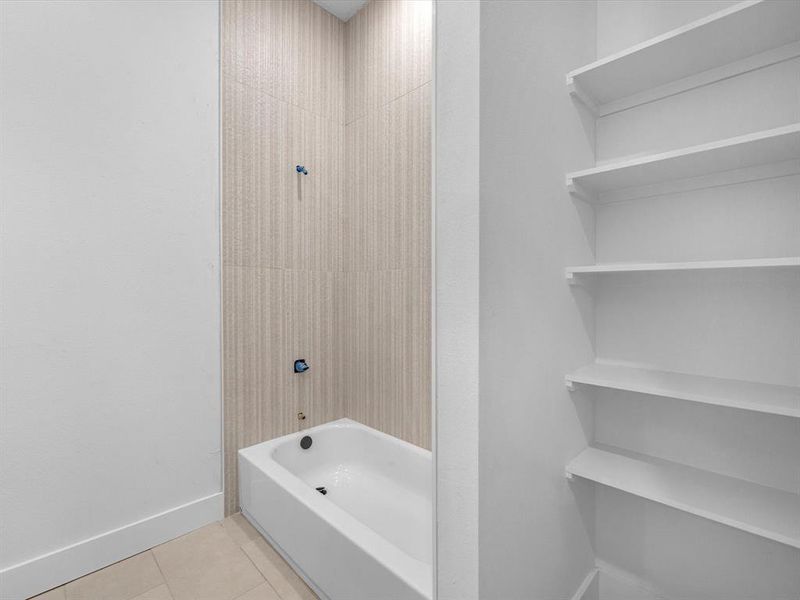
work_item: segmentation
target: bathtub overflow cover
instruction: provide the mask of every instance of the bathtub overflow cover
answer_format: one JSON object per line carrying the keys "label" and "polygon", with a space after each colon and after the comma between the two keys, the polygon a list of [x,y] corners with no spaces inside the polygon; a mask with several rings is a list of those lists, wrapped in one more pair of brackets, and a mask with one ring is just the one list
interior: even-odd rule
{"label": "bathtub overflow cover", "polygon": [[311,447],[312,443],[313,442],[311,437],[309,436],[305,436],[300,440],[300,445],[302,449],[306,450]]}

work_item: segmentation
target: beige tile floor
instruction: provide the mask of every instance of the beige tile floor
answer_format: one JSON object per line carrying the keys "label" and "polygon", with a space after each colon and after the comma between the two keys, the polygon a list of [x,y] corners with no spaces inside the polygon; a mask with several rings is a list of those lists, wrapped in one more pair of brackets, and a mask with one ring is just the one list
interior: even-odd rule
{"label": "beige tile floor", "polygon": [[95,572],[38,596],[35,600],[316,600],[316,596],[301,579],[240,513]]}

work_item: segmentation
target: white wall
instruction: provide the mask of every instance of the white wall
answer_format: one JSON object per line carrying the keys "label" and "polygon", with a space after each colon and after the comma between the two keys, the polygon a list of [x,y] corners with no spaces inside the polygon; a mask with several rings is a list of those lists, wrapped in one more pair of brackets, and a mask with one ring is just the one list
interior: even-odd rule
{"label": "white wall", "polygon": [[533,2],[495,1],[481,3],[481,38],[480,397],[480,597],[484,600],[562,600],[571,597],[594,565],[591,544],[591,511],[582,511],[581,502],[592,499],[576,495],[564,476],[564,465],[585,447],[592,425],[592,404],[573,401],[564,386],[564,373],[593,359],[593,324],[589,298],[584,290],[571,288],[564,279],[564,266],[593,262],[594,220],[590,208],[572,202],[564,184],[564,172],[593,165],[593,122],[571,103],[565,85],[565,73],[595,59],[595,6],[592,2]]}
{"label": "white wall", "polygon": [[[795,273],[754,273],[742,274],[704,273],[604,278],[593,291],[597,358],[687,373],[796,386],[800,376],[800,280]],[[800,587],[800,550],[599,486],[596,492],[596,554],[600,562],[648,582],[671,598],[743,600],[795,598]],[[796,174],[601,205],[596,210],[596,258],[598,262],[681,261],[792,256],[800,254],[800,176]],[[575,394],[595,401],[595,441],[789,491],[798,491],[800,438],[797,420],[636,394],[583,390]],[[597,161],[607,161],[634,154],[659,152],[800,122],[799,84],[800,59],[795,58],[600,118],[596,125]],[[730,6],[734,2],[602,1],[598,3],[598,58]]]}
{"label": "white wall", "polygon": [[597,59],[626,49],[634,45],[700,18],[738,3],[741,0],[693,0],[689,1],[663,0],[597,0],[598,7],[597,16]]}
{"label": "white wall", "polygon": [[3,598],[17,599],[60,583],[210,521],[221,514],[220,437],[218,155],[218,5],[213,0],[151,2],[0,2],[2,146],[2,439],[0,443],[0,573]]}
{"label": "white wall", "polygon": [[434,437],[436,516],[436,599],[441,600],[477,600],[479,596],[478,487],[479,323],[479,236],[480,4],[469,0],[439,0],[435,3],[434,62],[435,93],[434,108],[434,341],[435,378],[434,385]]}

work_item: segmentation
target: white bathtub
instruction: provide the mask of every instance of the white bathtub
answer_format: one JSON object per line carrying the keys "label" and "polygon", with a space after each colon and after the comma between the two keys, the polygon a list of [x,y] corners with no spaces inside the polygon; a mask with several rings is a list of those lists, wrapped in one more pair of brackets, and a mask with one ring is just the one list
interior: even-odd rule
{"label": "white bathtub", "polygon": [[[323,600],[430,600],[432,596],[432,461],[430,452],[348,419],[336,421],[239,450],[240,503],[243,513],[292,565]],[[301,448],[301,439],[310,436],[313,444],[307,449]],[[324,486],[326,495],[316,490]]]}

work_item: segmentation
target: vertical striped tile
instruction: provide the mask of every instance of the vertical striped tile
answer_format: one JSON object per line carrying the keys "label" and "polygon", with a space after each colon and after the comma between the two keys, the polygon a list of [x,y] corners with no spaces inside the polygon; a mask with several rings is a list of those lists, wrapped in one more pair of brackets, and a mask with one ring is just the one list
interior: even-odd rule
{"label": "vertical striped tile", "polygon": [[291,373],[287,348],[286,297],[284,271],[279,269],[265,269],[253,267],[223,266],[223,394],[225,425],[225,462],[226,512],[235,512],[238,503],[237,456],[238,449],[296,430],[297,426],[295,406],[290,397],[285,393]]}
{"label": "vertical striped tile", "polygon": [[309,0],[227,0],[223,4],[222,65],[224,74],[263,93],[313,113],[341,123],[344,113],[344,23]]}
{"label": "vertical striped tile", "polygon": [[342,329],[344,373],[340,383],[349,417],[421,446],[430,448],[431,424],[430,376],[431,204],[431,2],[424,0],[383,0],[371,2],[345,25],[346,78],[345,127],[345,183],[343,256],[347,272],[340,321]]}
{"label": "vertical striped tile", "polygon": [[430,397],[430,269],[397,269],[346,273],[342,314],[345,376],[340,381],[340,395],[347,399],[347,416],[370,426],[424,447],[430,447],[431,412]]}
{"label": "vertical striped tile", "polygon": [[430,0],[374,0],[347,22],[345,29],[345,122],[348,123],[430,81],[432,74],[431,50],[432,42],[432,6]]}
{"label": "vertical striped tile", "polygon": [[[226,510],[230,514],[238,507],[236,451],[242,447],[346,415],[423,446],[430,446],[430,305],[430,2],[426,0],[374,0],[346,25],[308,0],[229,0],[222,4],[223,280],[223,338]],[[307,358],[312,370],[302,376],[291,373],[293,359]],[[294,172],[295,164],[304,164],[311,173],[305,177]],[[306,413],[306,421],[297,421],[298,410]]]}
{"label": "vertical striped tile", "polygon": [[430,267],[431,187],[431,93],[432,84],[428,83],[346,125],[344,134],[347,151],[345,161],[346,180],[344,209],[346,234],[343,240],[344,262],[350,270],[413,268],[426,268]]}

